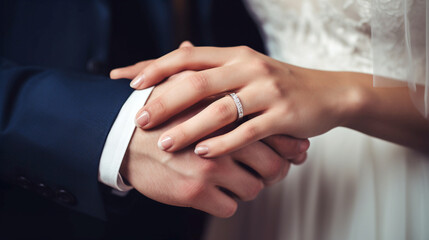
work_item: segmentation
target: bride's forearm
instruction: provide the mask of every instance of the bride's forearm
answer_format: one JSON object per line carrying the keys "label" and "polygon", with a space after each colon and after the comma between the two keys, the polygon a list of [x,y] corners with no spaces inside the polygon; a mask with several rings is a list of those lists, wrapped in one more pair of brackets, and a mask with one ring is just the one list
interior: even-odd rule
{"label": "bride's forearm", "polygon": [[391,88],[385,88],[373,87],[373,75],[357,73],[338,73],[342,83],[348,85],[343,89],[348,89],[343,96],[345,99],[341,100],[342,108],[342,119],[341,126],[347,127],[362,132],[366,134],[425,152],[429,152],[429,121],[421,115],[413,104],[409,94],[409,90],[405,87]]}
{"label": "bride's forearm", "polygon": [[[186,70],[195,70],[181,79],[181,83],[141,109],[138,115],[137,124],[144,129],[150,129],[162,123],[170,117],[191,106],[202,99],[225,92],[234,92],[238,100],[232,98],[228,95],[215,101],[197,115],[183,123],[163,133],[159,140],[160,146],[163,150],[173,152],[201,139],[221,128],[234,122],[243,115],[249,117],[236,128],[226,134],[197,142],[196,153],[209,158],[223,155],[237,150],[264,137],[279,134],[302,138],[306,138],[322,134],[336,127],[345,126],[379,138],[424,151],[428,151],[426,146],[429,141],[429,122],[420,115],[411,102],[407,89],[393,88],[385,89],[372,87],[372,76],[367,74],[320,71],[302,68],[278,61],[249,48],[241,46],[229,48],[199,47],[182,48],[166,55],[145,67],[133,81],[135,89],[143,89],[160,82],[170,76]],[[164,147],[163,142],[169,143]]]}

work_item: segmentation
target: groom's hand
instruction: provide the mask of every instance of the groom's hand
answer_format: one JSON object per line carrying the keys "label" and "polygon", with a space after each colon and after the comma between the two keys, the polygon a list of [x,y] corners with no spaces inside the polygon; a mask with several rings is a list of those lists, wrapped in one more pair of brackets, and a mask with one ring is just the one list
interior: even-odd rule
{"label": "groom's hand", "polygon": [[[218,158],[210,159],[205,159],[194,154],[192,147],[173,153],[162,151],[157,147],[157,140],[162,132],[188,119],[205,107],[204,102],[188,110],[156,129],[147,131],[137,128],[132,138],[121,168],[121,175],[137,190],[144,195],[154,200],[170,205],[192,207],[220,217],[228,217],[234,214],[237,208],[236,198],[245,201],[254,199],[266,184],[277,182],[285,177],[291,164],[262,142],[256,142],[232,154]],[[167,84],[174,84],[180,82],[179,76],[177,79],[172,79],[155,88],[149,101],[162,93]],[[288,150],[293,155],[293,148]]]}

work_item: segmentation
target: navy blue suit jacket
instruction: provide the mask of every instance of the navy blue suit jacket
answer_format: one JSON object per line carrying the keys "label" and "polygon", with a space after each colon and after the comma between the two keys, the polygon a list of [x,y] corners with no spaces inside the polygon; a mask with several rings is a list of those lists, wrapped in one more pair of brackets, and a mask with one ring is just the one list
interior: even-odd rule
{"label": "navy blue suit jacket", "polygon": [[[117,26],[123,19],[113,19],[115,10],[120,12],[119,1],[96,0],[76,1],[41,0],[37,1],[15,0],[0,0],[0,179],[8,184],[16,184],[42,195],[61,204],[97,217],[104,217],[105,211],[100,191],[101,187],[97,179],[100,156],[108,133],[120,109],[132,91],[128,85],[128,81],[111,81],[106,74],[111,68],[158,56],[174,49],[170,1],[164,0],[138,0],[138,12],[130,22],[134,22],[133,28],[141,34],[130,41],[139,41],[143,47],[139,50],[137,58],[133,50],[126,48],[127,42],[121,41],[121,32],[124,26]],[[256,33],[254,29],[248,31],[244,28],[240,28],[241,32],[234,29],[243,19],[228,20],[228,16],[234,17],[235,12],[227,10],[216,19],[212,8],[222,9],[222,4],[215,7],[210,0],[194,1],[198,13],[191,17],[195,23],[192,38],[197,44],[228,45],[246,44],[251,45],[249,34]],[[259,41],[254,47],[262,46]],[[124,18],[131,16],[118,14]],[[231,1],[219,1],[225,4]],[[121,61],[114,57],[121,56]]]}

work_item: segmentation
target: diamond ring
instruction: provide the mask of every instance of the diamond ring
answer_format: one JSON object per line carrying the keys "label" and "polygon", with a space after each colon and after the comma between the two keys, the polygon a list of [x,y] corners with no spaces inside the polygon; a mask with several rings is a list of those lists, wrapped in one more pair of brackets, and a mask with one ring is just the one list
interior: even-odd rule
{"label": "diamond ring", "polygon": [[243,108],[242,104],[238,96],[234,93],[233,93],[228,94],[232,97],[237,108],[238,118],[237,120],[242,119],[244,115]]}

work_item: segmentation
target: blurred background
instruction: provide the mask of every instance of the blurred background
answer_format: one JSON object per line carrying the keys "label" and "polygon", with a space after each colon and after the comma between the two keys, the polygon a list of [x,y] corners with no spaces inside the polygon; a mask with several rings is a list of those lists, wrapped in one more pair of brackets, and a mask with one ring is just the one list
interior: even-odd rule
{"label": "blurred background", "polygon": [[[62,1],[52,0],[0,0],[0,56],[3,68],[11,66],[24,70],[14,73],[18,83],[23,81],[39,68],[49,71],[64,71],[65,78],[92,79],[95,75],[109,81],[108,74],[111,69],[158,57],[177,48],[182,41],[189,40],[195,45],[226,46],[247,45],[264,53],[263,43],[257,28],[240,0],[98,0],[79,1],[67,0]],[[97,154],[88,154],[88,160],[95,164],[81,169],[91,169],[91,178],[82,178],[65,161],[74,162],[56,148],[56,153],[45,152],[19,146],[19,141],[13,142],[5,137],[0,144],[0,239],[66,239],[70,238],[89,239],[198,239],[204,227],[205,215],[196,211],[159,204],[133,191],[124,197],[113,194],[110,188],[98,182],[93,165],[97,166]],[[87,214],[83,206],[90,207],[90,212],[99,209],[107,214],[103,220],[93,214]],[[7,115],[1,117],[2,134],[6,136]],[[17,86],[1,85],[10,88],[10,92],[19,91]],[[9,75],[2,74],[1,82]],[[49,136],[52,132],[46,130],[45,135]],[[39,137],[41,146],[45,139]]]}

